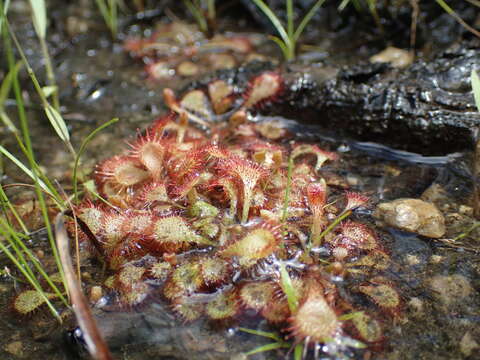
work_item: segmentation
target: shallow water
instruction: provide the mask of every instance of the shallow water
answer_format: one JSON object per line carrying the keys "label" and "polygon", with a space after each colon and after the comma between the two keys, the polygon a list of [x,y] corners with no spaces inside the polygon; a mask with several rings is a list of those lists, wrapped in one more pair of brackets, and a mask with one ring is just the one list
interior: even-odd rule
{"label": "shallow water", "polygon": [[[404,302],[404,315],[394,324],[386,329],[387,346],[380,352],[354,351],[347,357],[359,359],[457,359],[476,359],[475,340],[480,338],[480,259],[478,253],[470,250],[478,246],[478,233],[454,243],[431,240],[389,229],[381,230],[388,244],[394,264],[387,275],[396,280]],[[144,128],[152,119],[165,111],[161,98],[162,87],[154,83],[147,83],[142,73],[142,66],[126,55],[118,44],[112,45],[106,32],[101,32],[58,41],[55,55],[64,113],[72,132],[74,145],[78,145],[90,130],[113,117],[121,117],[121,122],[100,135],[90,144],[83,166],[90,169],[100,160],[117,153],[126,138],[134,136],[136,128]],[[460,205],[467,202],[471,184],[463,165],[468,159],[468,155],[429,158],[397,151],[378,144],[359,143],[348,139],[336,139],[329,134],[318,135],[314,129],[302,130],[298,137],[342,152],[342,162],[326,170],[344,177],[353,188],[369,194],[375,202],[405,197],[418,197],[435,182],[447,192],[435,201],[447,218],[447,239],[453,238],[474,222],[467,210],[461,211]],[[124,312],[96,310],[100,327],[104,329],[107,341],[119,358],[145,359],[154,357],[184,359],[220,359],[243,358],[240,354],[266,342],[260,338],[238,332],[234,326],[216,329],[203,322],[184,326],[170,313],[166,305],[159,301],[140,311]],[[64,327],[58,327],[43,308],[30,318],[19,318],[9,311],[12,293],[23,286],[6,275],[0,278],[0,337],[0,356],[5,359],[35,358],[72,359],[77,349],[64,339],[66,332],[75,328],[74,318],[68,316]],[[29,113],[36,121],[31,125],[34,142],[41,162],[60,183],[65,184],[68,179],[70,158],[60,142],[53,136],[45,119],[40,115],[32,99]],[[83,270],[91,274],[94,282],[102,273],[97,263],[87,262]],[[31,29],[27,31],[18,24],[26,46],[35,50]],[[47,251],[45,238],[41,232],[32,241],[32,248]],[[25,181],[8,163],[5,169],[9,182]],[[188,79],[173,79],[167,86],[178,89],[190,83]],[[258,354],[255,358],[279,358],[280,352]],[[373,223],[370,213],[356,215]],[[259,326],[256,322],[249,320],[243,327]],[[11,145],[12,140],[5,137],[6,145]],[[43,262],[51,265],[48,255]],[[21,12],[18,19],[26,19]]]}

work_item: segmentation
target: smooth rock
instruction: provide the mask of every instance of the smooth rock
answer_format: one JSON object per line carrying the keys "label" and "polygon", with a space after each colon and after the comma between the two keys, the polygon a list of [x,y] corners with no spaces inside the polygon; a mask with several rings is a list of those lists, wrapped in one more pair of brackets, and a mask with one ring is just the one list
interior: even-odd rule
{"label": "smooth rock", "polygon": [[472,352],[480,347],[480,346],[475,340],[470,333],[471,332],[466,332],[464,336],[462,338],[460,342],[460,349],[463,354],[468,357],[468,356],[472,355]]}
{"label": "smooth rock", "polygon": [[407,198],[403,199],[399,199],[389,202],[379,204],[375,210],[374,215],[381,224],[397,228],[401,230],[412,232],[424,236],[432,238],[441,238],[445,233],[445,222],[444,217],[436,207],[435,205],[418,199],[412,199]]}
{"label": "smooth rock", "polygon": [[465,298],[473,293],[474,291],[470,282],[466,277],[460,274],[454,274],[449,276],[439,275],[434,276],[429,282],[429,287],[433,290],[435,295],[439,298],[440,301],[447,305],[457,302]]}

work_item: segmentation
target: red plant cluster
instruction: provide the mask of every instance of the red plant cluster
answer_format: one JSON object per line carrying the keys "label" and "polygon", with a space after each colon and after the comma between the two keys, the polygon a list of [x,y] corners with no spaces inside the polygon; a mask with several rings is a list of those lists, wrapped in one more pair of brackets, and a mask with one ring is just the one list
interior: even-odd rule
{"label": "red plant cluster", "polygon": [[254,40],[244,35],[217,35],[210,39],[205,38],[203,34],[193,25],[175,21],[176,22],[159,24],[150,36],[146,38],[128,38],[124,44],[124,49],[136,58],[141,58],[146,64],[145,69],[150,80],[166,80],[179,75],[185,77],[197,76],[208,71],[233,68],[238,66],[242,63],[254,60],[266,60],[263,56],[254,52]]}
{"label": "red plant cluster", "polygon": [[[81,223],[78,229],[83,243],[93,243],[98,253],[108,264],[113,274],[109,284],[123,307],[130,308],[144,304],[159,293],[184,320],[192,321],[202,316],[215,320],[240,320],[240,316],[259,316],[288,333],[298,342],[323,343],[350,337],[372,344],[383,341],[383,331],[375,309],[390,317],[400,317],[401,300],[393,284],[381,275],[389,266],[389,257],[376,233],[364,224],[348,219],[321,236],[336,217],[366,205],[367,197],[330,186],[321,174],[327,163],[338,160],[338,156],[315,145],[284,141],[284,137],[268,136],[280,132],[264,130],[268,125],[247,121],[248,115],[241,122],[231,121],[214,122],[217,118],[230,119],[276,99],[283,86],[279,74],[268,72],[254,77],[244,94],[236,94],[230,85],[219,80],[202,89],[190,91],[179,99],[169,91],[166,101],[172,112],[156,121],[126,149],[125,153],[105,160],[96,167],[95,180],[99,193],[107,203],[86,200],[74,210]],[[292,309],[279,270],[282,265],[287,267],[297,305]],[[353,285],[340,291],[335,280],[340,276]],[[205,133],[188,123],[209,127]],[[354,304],[352,298],[365,298],[362,304]],[[312,247],[313,236],[321,246]]]}

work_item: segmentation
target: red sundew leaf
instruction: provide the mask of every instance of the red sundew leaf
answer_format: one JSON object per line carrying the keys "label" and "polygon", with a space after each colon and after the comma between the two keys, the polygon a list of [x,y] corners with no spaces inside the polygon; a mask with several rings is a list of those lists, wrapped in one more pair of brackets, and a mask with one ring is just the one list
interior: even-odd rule
{"label": "red sundew leaf", "polygon": [[244,95],[245,101],[243,106],[246,108],[251,108],[256,106],[260,106],[264,103],[269,101],[273,101],[280,95],[284,88],[283,81],[281,77],[278,73],[272,72],[265,72],[250,81],[248,88]]}

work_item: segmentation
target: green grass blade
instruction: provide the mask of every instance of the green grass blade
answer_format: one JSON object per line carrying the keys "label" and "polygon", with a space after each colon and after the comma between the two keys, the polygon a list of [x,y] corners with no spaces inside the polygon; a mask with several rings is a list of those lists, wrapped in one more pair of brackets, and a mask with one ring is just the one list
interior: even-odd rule
{"label": "green grass blade", "polygon": [[[0,11],[2,11],[2,13],[0,17],[0,35],[2,34],[3,30],[3,22],[4,16],[6,16],[7,15],[10,3],[10,0],[6,0],[4,5],[2,1],[0,1]],[[3,8],[3,12],[2,10]]]}
{"label": "green grass blade", "polygon": [[[2,185],[0,183],[0,199],[2,203],[2,206],[6,206],[14,217],[17,222],[22,229],[25,235],[29,235],[29,231],[15,208],[11,203],[8,198],[4,190]],[[5,218],[8,220],[7,214],[5,210]]]}
{"label": "green grass blade", "polygon": [[475,101],[477,108],[477,109],[480,113],[480,79],[476,71],[474,70],[472,70],[471,75],[471,83]]}
{"label": "green grass blade", "polygon": [[302,344],[297,344],[294,349],[294,360],[302,360],[303,356],[303,350],[304,348]]}
{"label": "green grass blade", "polygon": [[6,149],[1,145],[0,146],[0,152],[16,165],[21,170],[35,182],[36,180],[42,189],[42,190],[47,193],[51,196],[54,197],[50,190],[41,179],[38,179],[36,175],[21,162],[13,155]]}
{"label": "green grass blade", "polygon": [[14,230],[10,227],[8,225],[4,220],[0,218],[0,224],[8,231],[10,235],[20,247],[34,265],[36,269],[45,280],[52,289],[57,296],[63,301],[66,306],[68,306],[68,302],[57,287],[46,273],[39,262],[29,249],[28,249],[24,243],[16,234]]}
{"label": "green grass blade", "polygon": [[264,331],[251,329],[240,327],[239,326],[238,330],[251,334],[267,338],[271,339],[278,342],[282,342],[283,340],[279,336],[272,332],[268,332]]}
{"label": "green grass blade", "polygon": [[53,316],[62,324],[62,320],[55,308],[48,298],[43,290],[35,280],[25,269],[18,261],[15,257],[4,244],[0,240],[0,248],[9,258],[25,277],[34,288],[34,289],[38,291],[44,299]]}
{"label": "green grass blade", "polygon": [[215,0],[207,0],[207,5],[208,19],[209,17],[210,21],[214,21],[216,17],[216,11],[215,4]]}
{"label": "green grass blade", "polygon": [[206,32],[208,30],[208,26],[205,18],[201,10],[190,0],[183,0],[184,4],[195,19],[199,27],[202,32]]}
{"label": "green grass blade", "polygon": [[19,137],[19,132],[18,130],[7,114],[2,110],[0,108],[0,119],[10,132],[11,131],[19,140],[18,135]]}
{"label": "green grass blade", "polygon": [[86,147],[93,138],[101,131],[107,127],[119,121],[119,118],[114,118],[109,121],[93,130],[83,141],[77,154],[73,170],[73,176],[72,180],[75,203],[78,199],[77,191],[78,187],[77,178],[78,167],[80,159]]}
{"label": "green grass blade", "polygon": [[113,37],[115,38],[117,34],[118,22],[118,5],[117,0],[109,0],[110,20],[110,27]]}
{"label": "green grass blade", "polygon": [[461,17],[461,16],[456,13],[444,0],[436,0],[437,4],[441,6],[443,10],[453,17],[458,22],[466,29],[476,36],[480,38],[480,32],[475,29],[466,23]]}
{"label": "green grass blade", "polygon": [[45,112],[52,126],[57,134],[61,140],[67,144],[70,142],[70,137],[68,129],[63,118],[60,114],[54,107],[47,103],[45,107]]}
{"label": "green grass blade", "polygon": [[32,11],[33,23],[38,36],[42,39],[45,39],[46,36],[47,22],[46,5],[44,0],[29,0]]}
{"label": "green grass blade", "polygon": [[467,0],[468,2],[475,6],[480,7],[480,1],[478,0]]}
{"label": "green grass blade", "polygon": [[291,184],[293,169],[294,162],[292,157],[290,157],[289,160],[288,164],[287,177],[287,186],[286,184],[284,203],[281,221],[283,224],[286,220],[288,215],[288,209],[290,201]]}
{"label": "green grass blade", "polygon": [[296,43],[303,32],[305,28],[311,20],[313,16],[318,9],[318,8],[322,6],[325,1],[326,0],[318,0],[308,12],[304,17],[299,25],[295,31],[294,35],[293,36],[293,41]]}
{"label": "green grass blade", "polygon": [[352,312],[342,315],[338,318],[341,321],[345,321],[350,320],[356,317],[361,316],[364,314],[364,311],[355,311],[357,312]]}
{"label": "green grass blade", "polygon": [[[42,189],[42,183],[37,172],[38,166],[35,161],[35,158],[31,141],[30,132],[22,98],[20,85],[18,80],[18,76],[15,76],[13,82],[19,116],[21,130],[25,145],[25,153],[28,159],[35,187],[35,191],[40,207],[44,223],[46,228],[51,249],[58,269],[65,285],[63,269],[55,243],[51,226],[47,207]],[[14,33],[11,32],[11,28],[7,18],[5,18],[4,26],[6,26],[8,33],[4,32],[3,35],[8,65],[10,69],[15,68],[15,60],[12,46],[10,40],[10,35],[18,48],[18,50],[26,66],[30,76],[43,102],[46,103],[46,101],[36,78],[26,58]],[[63,203],[61,197],[57,195],[59,197],[52,197],[56,202],[58,207],[62,210],[64,209]],[[52,194],[55,189],[51,186],[52,190],[48,189],[47,193]]]}
{"label": "green grass blade", "polygon": [[47,85],[49,86],[44,86],[42,87],[42,91],[46,99],[47,98],[48,98],[54,94],[58,92],[57,86],[53,85]]}
{"label": "green grass blade", "polygon": [[292,60],[293,58],[290,54],[291,52],[287,45],[283,42],[284,41],[276,36],[271,35],[270,34],[269,39],[275,42],[280,48],[286,60]]}
{"label": "green grass blade", "polygon": [[290,346],[289,344],[281,342],[281,343],[275,342],[277,343],[272,343],[260,346],[256,348],[245,353],[246,356],[249,356],[255,354],[273,350],[281,348],[289,348]]}
{"label": "green grass blade", "polygon": [[341,12],[342,11],[347,7],[350,2],[350,0],[342,0],[342,1],[338,7],[337,9]]}
{"label": "green grass blade", "polygon": [[291,39],[294,33],[294,17],[293,4],[293,0],[286,0],[287,23],[287,33],[289,38]]}
{"label": "green grass blade", "polygon": [[14,68],[9,71],[3,80],[1,85],[0,88],[0,110],[4,108],[4,104],[10,92],[12,86],[13,78],[17,74],[19,70],[22,65],[22,61],[18,61]]}
{"label": "green grass blade", "polygon": [[267,17],[273,25],[280,36],[285,43],[290,43],[290,39],[284,27],[279,19],[268,6],[269,5],[266,5],[264,1],[260,0],[252,0],[255,4]]}
{"label": "green grass blade", "polygon": [[291,313],[295,313],[298,307],[298,298],[297,293],[292,283],[291,279],[285,266],[282,262],[280,265],[280,281],[281,287],[287,298],[288,305]]}

